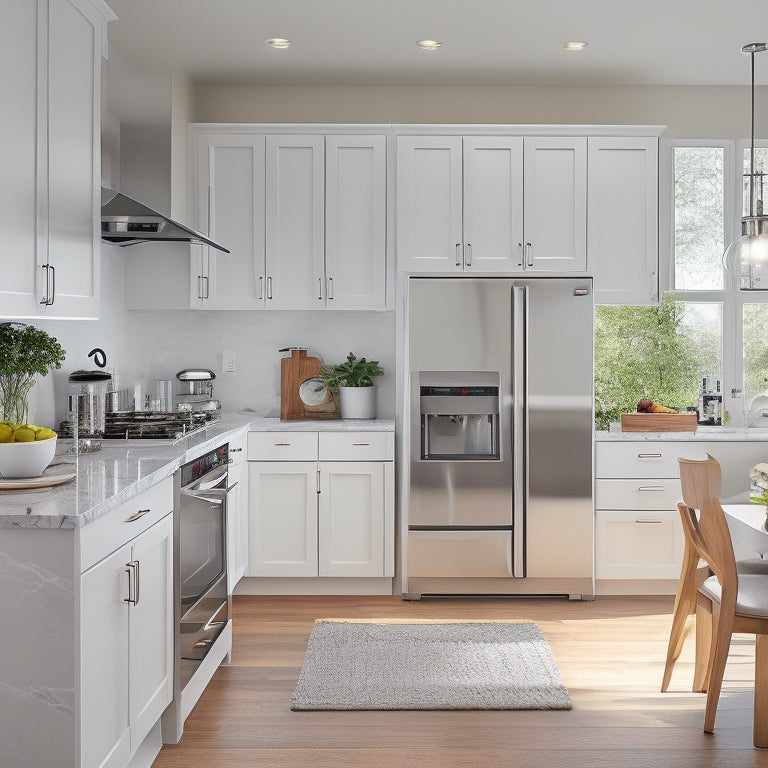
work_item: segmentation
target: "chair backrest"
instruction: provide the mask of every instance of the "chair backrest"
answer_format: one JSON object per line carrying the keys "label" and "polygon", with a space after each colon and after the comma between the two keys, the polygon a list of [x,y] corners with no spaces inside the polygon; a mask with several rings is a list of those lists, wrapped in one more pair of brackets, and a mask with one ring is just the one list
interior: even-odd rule
{"label": "chair backrest", "polygon": [[719,499],[722,495],[722,472],[720,463],[708,453],[706,460],[694,460],[678,457],[682,494],[683,500],[687,506],[696,509],[701,509],[705,501],[710,498],[715,498]]}
{"label": "chair backrest", "polygon": [[705,560],[720,583],[723,594],[723,600],[735,603],[738,580],[735,557],[730,533],[724,512],[719,500],[715,498],[709,498],[703,502],[698,518],[692,508],[681,501],[678,506],[686,538],[701,559]]}

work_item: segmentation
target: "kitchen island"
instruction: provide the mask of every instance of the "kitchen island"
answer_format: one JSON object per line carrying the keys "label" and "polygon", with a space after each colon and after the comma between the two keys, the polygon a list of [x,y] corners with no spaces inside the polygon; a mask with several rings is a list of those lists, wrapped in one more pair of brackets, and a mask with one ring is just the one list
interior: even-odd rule
{"label": "kitchen island", "polygon": [[[67,483],[48,488],[0,492],[0,600],[7,650],[0,661],[0,751],[3,768],[35,768],[148,767],[162,744],[160,717],[170,701],[173,649],[172,559],[174,494],[173,475],[181,465],[226,442],[244,444],[246,431],[316,431],[394,430],[393,421],[282,422],[245,412],[227,415],[198,434],[179,441],[147,440],[105,441],[102,451],[75,456],[67,451],[72,441],[61,440],[54,461],[70,465],[77,476]],[[137,593],[138,567],[141,563],[141,593]]]}

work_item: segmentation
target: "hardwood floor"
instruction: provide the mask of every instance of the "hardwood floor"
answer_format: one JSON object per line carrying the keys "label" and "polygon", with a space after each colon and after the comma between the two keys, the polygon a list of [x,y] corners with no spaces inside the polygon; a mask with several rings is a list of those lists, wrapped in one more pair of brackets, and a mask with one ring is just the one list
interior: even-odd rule
{"label": "hardwood floor", "polygon": [[[164,746],[153,768],[288,768],[478,768],[742,768],[768,765],[768,752],[752,748],[752,705],[754,670],[754,637],[734,635],[714,735],[702,733],[705,695],[689,693],[693,674],[693,636],[689,637],[667,693],[659,693],[671,620],[672,597],[602,597],[591,603],[569,602],[563,599],[429,599],[406,603],[398,597],[331,597],[239,596],[234,599],[234,644],[231,665],[220,668],[188,719],[180,744]],[[482,711],[290,712],[289,705],[314,619],[325,618],[432,618],[523,619],[536,621],[545,633],[575,706],[572,711]]]}

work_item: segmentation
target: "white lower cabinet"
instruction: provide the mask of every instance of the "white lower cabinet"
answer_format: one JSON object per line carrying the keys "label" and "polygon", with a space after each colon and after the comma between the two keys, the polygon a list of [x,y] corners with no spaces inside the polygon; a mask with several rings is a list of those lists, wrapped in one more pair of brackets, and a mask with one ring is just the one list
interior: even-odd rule
{"label": "white lower cabinet", "polygon": [[230,441],[229,448],[230,462],[228,472],[228,481],[230,490],[227,496],[227,571],[228,593],[232,594],[235,586],[247,571],[248,555],[248,510],[247,475],[245,463],[245,441],[244,437]]}
{"label": "white lower cabinet", "polygon": [[[157,722],[173,696],[173,553],[172,489],[169,478],[164,487],[167,498],[153,488],[113,511],[103,526],[99,540],[109,542],[108,529],[132,524],[126,519],[143,510],[149,523],[158,513],[164,516],[122,546],[88,567],[80,576],[81,610],[81,681],[80,696],[81,768],[109,768],[126,766]],[[86,557],[94,550],[85,545],[83,552]]]}
{"label": "white lower cabinet", "polygon": [[[595,567],[597,594],[621,593],[626,594],[675,593],[684,547],[684,539],[677,504],[682,498],[677,457],[703,461],[709,453],[720,462],[723,472],[723,502],[744,502],[749,486],[749,469],[766,457],[768,446],[762,441],[689,439],[685,440],[637,440],[597,441],[595,453],[596,562]],[[738,556],[755,556],[755,553],[737,553]]]}
{"label": "white lower cabinet", "polygon": [[[394,573],[393,545],[394,539],[393,433],[273,433],[249,433],[248,471],[249,485],[249,575],[276,577],[392,577]],[[278,451],[282,460],[259,460],[263,458],[273,459]]]}

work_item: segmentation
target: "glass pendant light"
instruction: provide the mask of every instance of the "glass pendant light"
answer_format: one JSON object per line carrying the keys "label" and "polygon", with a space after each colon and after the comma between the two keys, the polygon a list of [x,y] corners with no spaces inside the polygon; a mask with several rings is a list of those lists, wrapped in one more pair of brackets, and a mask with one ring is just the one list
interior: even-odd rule
{"label": "glass pendant light", "polygon": [[724,253],[723,262],[727,272],[738,277],[740,290],[768,290],[768,209],[768,202],[765,197],[765,172],[755,172],[755,83],[754,54],[765,51],[768,46],[765,42],[746,44],[741,51],[750,55],[751,65],[751,141],[749,174],[744,174],[745,202],[744,209],[745,213],[742,217],[742,235],[731,243]]}

